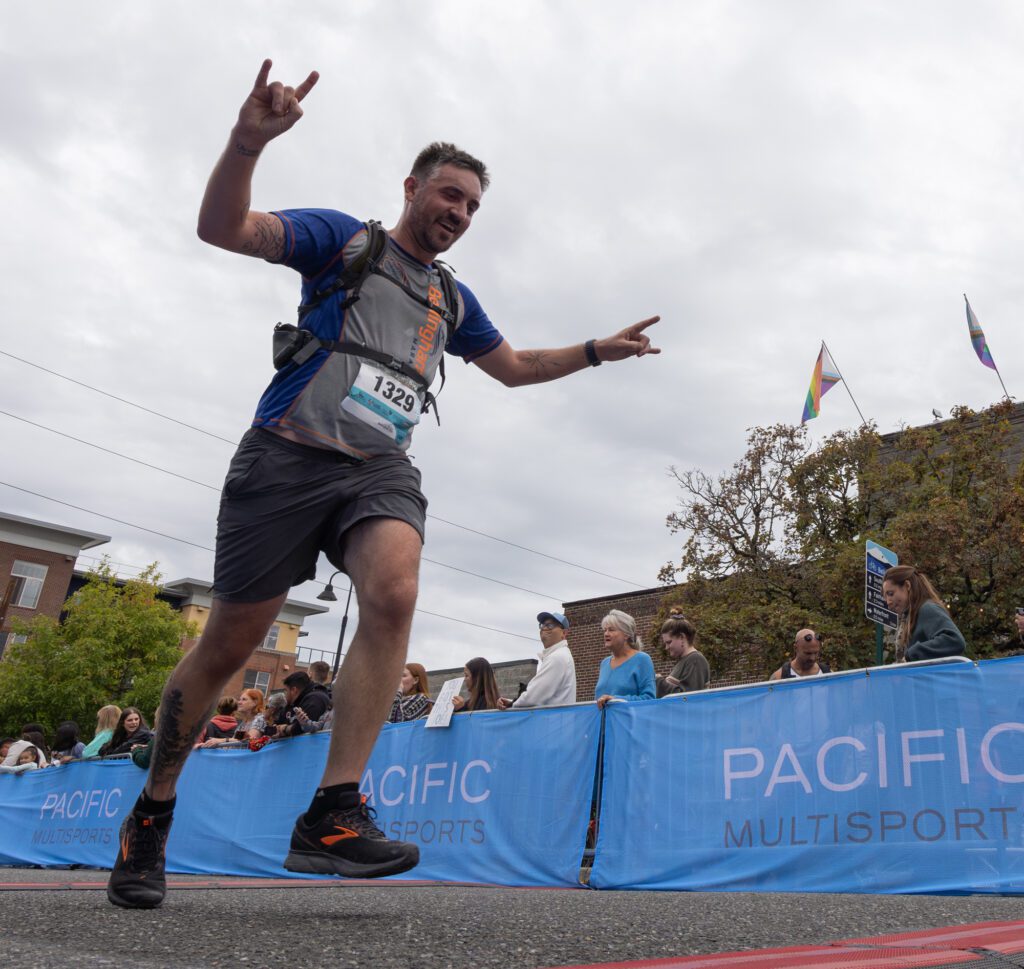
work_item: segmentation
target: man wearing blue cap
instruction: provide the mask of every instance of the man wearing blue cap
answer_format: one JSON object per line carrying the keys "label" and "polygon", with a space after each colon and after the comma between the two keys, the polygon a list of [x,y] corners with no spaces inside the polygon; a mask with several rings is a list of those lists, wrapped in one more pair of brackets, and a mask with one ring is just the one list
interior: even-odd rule
{"label": "man wearing blue cap", "polygon": [[576,702],[576,681],[574,661],[566,639],[566,633],[570,622],[562,613],[542,612],[537,617],[540,639],[544,648],[540,653],[537,671],[524,692],[513,702],[501,698],[502,708],[524,708],[570,704]]}

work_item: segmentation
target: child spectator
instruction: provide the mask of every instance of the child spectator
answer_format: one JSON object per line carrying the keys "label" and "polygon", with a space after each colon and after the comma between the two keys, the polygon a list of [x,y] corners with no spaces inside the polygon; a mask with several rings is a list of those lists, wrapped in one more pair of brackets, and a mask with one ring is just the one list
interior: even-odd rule
{"label": "child spectator", "polygon": [[10,745],[7,755],[0,766],[0,772],[7,773],[22,773],[29,770],[35,770],[46,765],[45,759],[40,751],[28,741],[19,740],[14,742]]}
{"label": "child spectator", "polygon": [[0,740],[0,762],[1,764],[6,757],[12,744],[16,743],[16,739],[11,737],[7,737]]}
{"label": "child spectator", "polygon": [[51,760],[53,765],[58,765],[82,758],[86,745],[81,741],[79,734],[79,727],[75,721],[65,721],[59,725],[55,734]]}
{"label": "child spectator", "polygon": [[402,677],[387,722],[397,723],[410,721],[428,716],[433,702],[429,695],[428,678],[424,667],[417,663],[409,663],[403,670]]}
{"label": "child spectator", "polygon": [[121,709],[115,705],[106,705],[98,709],[96,727],[94,738],[86,745],[82,755],[83,758],[99,756],[101,747],[109,742],[121,715]]}
{"label": "child spectator", "polygon": [[[22,740],[27,741],[35,747],[42,757],[42,761],[39,765],[45,767],[49,763],[50,751],[45,743],[44,736],[41,730],[25,729],[22,735]],[[27,725],[35,727],[39,725]]]}

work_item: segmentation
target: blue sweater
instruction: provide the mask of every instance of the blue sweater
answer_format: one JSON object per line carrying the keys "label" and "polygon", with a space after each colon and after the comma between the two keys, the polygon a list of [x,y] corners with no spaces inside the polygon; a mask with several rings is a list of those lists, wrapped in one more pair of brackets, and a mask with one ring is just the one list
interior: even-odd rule
{"label": "blue sweater", "polygon": [[654,699],[656,695],[654,666],[650,656],[643,652],[639,652],[616,668],[611,667],[611,656],[605,658],[601,663],[599,676],[595,690],[595,698],[607,694],[619,699],[628,700]]}

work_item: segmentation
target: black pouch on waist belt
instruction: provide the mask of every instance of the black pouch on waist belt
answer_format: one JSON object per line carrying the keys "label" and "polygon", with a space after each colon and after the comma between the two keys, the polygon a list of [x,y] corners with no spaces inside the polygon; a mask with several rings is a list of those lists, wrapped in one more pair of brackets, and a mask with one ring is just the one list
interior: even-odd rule
{"label": "black pouch on waist belt", "polygon": [[300,366],[321,348],[321,343],[309,330],[300,328],[292,324],[278,323],[274,329],[272,346],[273,350],[273,365],[278,371],[290,363]]}

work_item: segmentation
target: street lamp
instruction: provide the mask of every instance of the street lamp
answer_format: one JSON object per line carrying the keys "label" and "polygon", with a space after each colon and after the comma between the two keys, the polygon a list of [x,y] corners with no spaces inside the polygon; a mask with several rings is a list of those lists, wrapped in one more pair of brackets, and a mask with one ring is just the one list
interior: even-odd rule
{"label": "street lamp", "polygon": [[[348,620],[349,611],[353,590],[353,586],[350,579],[350,585],[340,631],[332,673],[332,682],[336,679],[342,653]],[[333,602],[338,601],[332,585],[333,579],[343,570],[337,570],[331,575],[325,588],[321,593],[317,595],[317,599],[324,601]]]}

